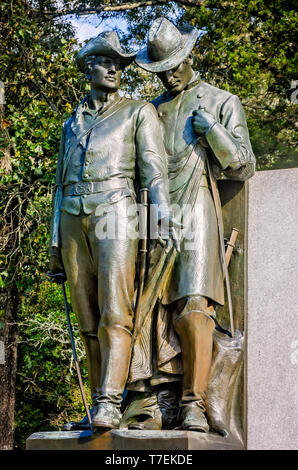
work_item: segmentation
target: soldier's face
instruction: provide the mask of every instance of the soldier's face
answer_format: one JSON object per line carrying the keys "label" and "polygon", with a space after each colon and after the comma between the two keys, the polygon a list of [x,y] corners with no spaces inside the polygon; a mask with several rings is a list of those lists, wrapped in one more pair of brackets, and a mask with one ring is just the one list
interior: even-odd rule
{"label": "soldier's face", "polygon": [[175,68],[169,70],[164,72],[157,73],[157,75],[160,79],[165,87],[170,93],[174,95],[179,93],[187,86],[193,75],[192,62],[190,58],[188,58]]}
{"label": "soldier's face", "polygon": [[120,85],[121,76],[123,69],[123,65],[120,60],[121,59],[102,56],[97,56],[94,60],[93,64],[89,69],[89,73],[91,84],[94,89],[107,91],[115,91],[119,89]]}

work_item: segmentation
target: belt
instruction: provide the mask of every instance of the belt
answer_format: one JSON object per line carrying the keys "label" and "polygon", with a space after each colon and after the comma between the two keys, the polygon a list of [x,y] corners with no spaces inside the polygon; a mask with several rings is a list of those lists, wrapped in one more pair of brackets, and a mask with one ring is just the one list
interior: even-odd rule
{"label": "belt", "polygon": [[122,189],[126,188],[133,189],[132,181],[128,178],[113,178],[109,180],[105,180],[97,182],[81,182],[73,184],[65,185],[63,193],[64,196],[78,196],[86,194],[98,193],[99,192],[117,189]]}

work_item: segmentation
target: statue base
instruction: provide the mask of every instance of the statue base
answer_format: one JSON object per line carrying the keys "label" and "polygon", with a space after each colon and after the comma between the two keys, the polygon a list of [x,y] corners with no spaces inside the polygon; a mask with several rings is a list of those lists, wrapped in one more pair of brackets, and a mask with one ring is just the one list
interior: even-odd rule
{"label": "statue base", "polygon": [[191,431],[176,430],[150,431],[128,430],[124,429],[92,434],[88,431],[54,432],[38,432],[31,435],[26,442],[26,449],[29,450],[151,450],[244,450],[243,444],[238,441],[231,441],[217,434],[210,433],[208,434]]}

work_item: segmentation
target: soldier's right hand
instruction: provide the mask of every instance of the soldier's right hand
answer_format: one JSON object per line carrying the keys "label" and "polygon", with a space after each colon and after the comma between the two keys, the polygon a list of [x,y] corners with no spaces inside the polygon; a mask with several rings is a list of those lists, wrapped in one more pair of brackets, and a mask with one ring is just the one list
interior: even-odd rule
{"label": "soldier's right hand", "polygon": [[157,240],[161,246],[163,246],[168,253],[171,248],[172,244],[173,244],[178,252],[180,252],[180,240],[177,231],[183,229],[183,225],[174,218],[172,217],[166,217],[160,220],[160,226],[159,235]]}
{"label": "soldier's right hand", "polygon": [[52,278],[50,275],[61,274],[60,281],[63,275],[64,279],[66,278],[65,273],[65,272],[62,260],[60,250],[59,248],[56,249],[52,249],[50,255],[49,262],[49,277],[51,277],[51,280],[55,282],[55,280],[56,280],[54,276]]}

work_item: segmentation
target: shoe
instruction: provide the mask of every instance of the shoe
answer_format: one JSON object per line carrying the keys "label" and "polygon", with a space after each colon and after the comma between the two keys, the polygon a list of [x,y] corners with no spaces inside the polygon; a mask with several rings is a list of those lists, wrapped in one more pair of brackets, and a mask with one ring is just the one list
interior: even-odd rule
{"label": "shoe", "polygon": [[[74,422],[72,421],[67,423],[62,426],[61,430],[64,431],[74,431],[78,430],[85,431],[91,430],[90,429],[89,421],[86,415],[82,420],[78,422]],[[97,410],[97,406],[93,406],[90,410],[91,419],[94,414],[95,414]]]}
{"label": "shoe", "polygon": [[161,413],[158,405],[156,392],[147,392],[129,391],[123,404],[123,415],[120,427],[121,429],[140,430],[161,430],[162,426]]}
{"label": "shoe", "polygon": [[119,406],[109,402],[100,402],[97,406],[97,410],[95,414],[92,418],[92,424],[95,429],[104,429],[106,430],[111,429],[115,429],[119,428],[122,416],[120,411]]}
{"label": "shoe", "polygon": [[180,388],[180,383],[173,382],[173,384],[169,383],[161,385],[158,391],[158,403],[162,416],[162,429],[170,430],[175,429],[178,425],[179,402]]}
{"label": "shoe", "polygon": [[202,432],[209,433],[209,426],[205,415],[203,410],[198,406],[196,402],[191,403],[180,408],[180,415],[181,429],[192,431]]}
{"label": "shoe", "polygon": [[160,415],[159,410],[157,412],[157,416],[152,418],[147,418],[142,421],[132,423],[128,425],[128,429],[131,430],[161,430],[161,420],[159,416]]}

